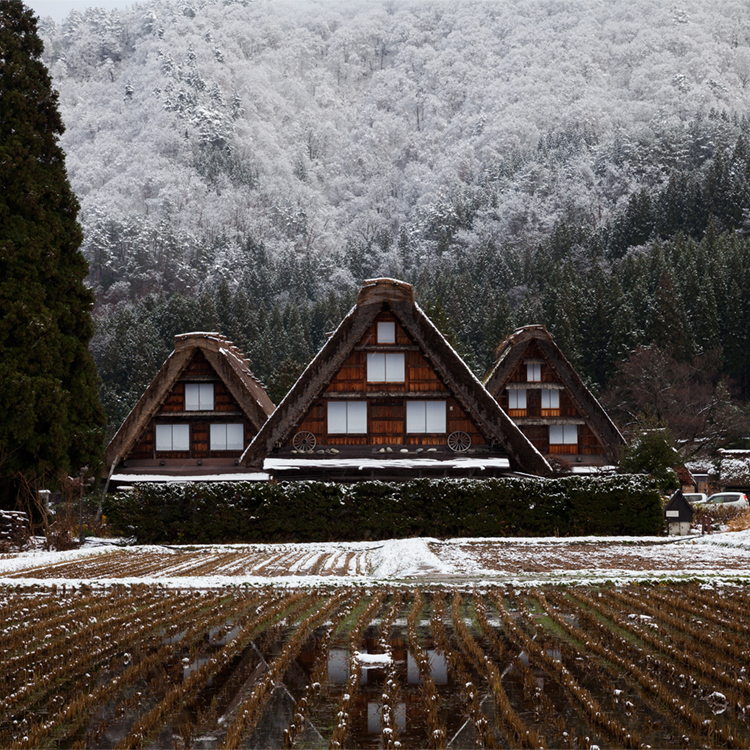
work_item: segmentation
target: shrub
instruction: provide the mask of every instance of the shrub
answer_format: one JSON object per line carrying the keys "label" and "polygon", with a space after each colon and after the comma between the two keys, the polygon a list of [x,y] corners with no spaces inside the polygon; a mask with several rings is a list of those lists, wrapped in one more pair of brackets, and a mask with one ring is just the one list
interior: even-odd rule
{"label": "shrub", "polygon": [[135,537],[141,543],[287,542],[346,541],[416,536],[451,537],[490,536],[601,535],[616,534],[631,535],[660,534],[664,526],[659,494],[651,480],[643,476],[619,475],[605,478],[566,478],[557,480],[507,478],[480,480],[458,479],[418,479],[402,483],[364,482],[352,484],[313,482],[255,483],[239,482],[167,484],[146,483],[106,497],[104,509],[114,533]]}

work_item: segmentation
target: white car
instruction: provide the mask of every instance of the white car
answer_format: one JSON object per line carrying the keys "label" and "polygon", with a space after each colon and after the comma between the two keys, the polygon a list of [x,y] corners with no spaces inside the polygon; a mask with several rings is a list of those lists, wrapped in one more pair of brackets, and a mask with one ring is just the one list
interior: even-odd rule
{"label": "white car", "polygon": [[699,504],[701,507],[707,509],[723,507],[728,508],[745,509],[750,507],[746,494],[741,492],[722,492],[711,495],[705,502]]}
{"label": "white car", "polygon": [[692,505],[701,505],[705,503],[708,496],[704,493],[683,493],[683,497]]}

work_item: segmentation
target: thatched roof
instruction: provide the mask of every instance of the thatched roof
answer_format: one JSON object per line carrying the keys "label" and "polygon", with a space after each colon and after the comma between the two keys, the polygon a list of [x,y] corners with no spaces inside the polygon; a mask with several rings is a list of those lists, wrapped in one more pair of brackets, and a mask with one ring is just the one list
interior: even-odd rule
{"label": "thatched roof", "polygon": [[264,460],[274,448],[285,443],[309,410],[341,368],[355,347],[381,311],[390,311],[413,340],[456,399],[485,435],[489,445],[497,445],[508,454],[512,470],[548,476],[552,471],[546,461],[504,412],[417,304],[411,284],[391,279],[365,280],[356,303],[263,427],[242,456],[241,463],[246,466],[261,467]]}
{"label": "thatched roof", "polygon": [[240,350],[219,333],[192,332],[175,336],[174,349],[109,444],[106,450],[105,459],[109,468],[118,456],[120,461],[125,459],[134,447],[151,420],[157,413],[197,351],[202,353],[224,383],[243,412],[255,429],[259,430],[275,409],[263,386],[253,375],[246,359]]}
{"label": "thatched roof", "polygon": [[745,488],[750,487],[750,450],[742,449],[721,449],[718,451],[720,460],[720,471],[719,482],[722,488],[727,488],[738,487]]}
{"label": "thatched roof", "polygon": [[523,359],[534,342],[542,352],[560,379],[577,410],[604,447],[615,457],[624,440],[619,430],[584,383],[543,325],[530,325],[518,329],[503,342],[498,349],[496,364],[485,382],[485,387],[497,399],[506,387],[518,365]]}

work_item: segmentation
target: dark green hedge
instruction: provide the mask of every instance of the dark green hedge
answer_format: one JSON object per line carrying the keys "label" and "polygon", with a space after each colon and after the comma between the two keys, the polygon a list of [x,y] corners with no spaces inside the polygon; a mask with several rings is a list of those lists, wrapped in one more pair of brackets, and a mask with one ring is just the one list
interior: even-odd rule
{"label": "dark green hedge", "polygon": [[663,517],[659,494],[648,478],[630,475],[601,478],[455,480],[415,480],[404,483],[363,482],[355,484],[338,484],[317,482],[142,484],[131,490],[118,492],[105,498],[104,511],[112,532],[136,538],[139,543],[281,542],[342,541],[428,536],[441,538],[483,536],[651,535],[663,533]]}

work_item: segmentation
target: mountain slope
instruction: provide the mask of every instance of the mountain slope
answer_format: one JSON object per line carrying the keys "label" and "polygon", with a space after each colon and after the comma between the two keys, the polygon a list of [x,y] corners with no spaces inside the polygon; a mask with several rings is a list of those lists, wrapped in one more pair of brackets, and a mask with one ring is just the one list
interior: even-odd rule
{"label": "mountain slope", "polygon": [[750,101],[750,39],[743,2],[683,2],[678,9],[655,0],[561,3],[530,2],[298,3],[218,0],[150,1],[127,11],[73,13],[60,28],[48,22],[41,27],[67,130],[63,140],[71,181],[82,202],[88,254],[100,295],[115,285],[127,297],[158,289],[190,289],[208,274],[234,276],[242,263],[241,242],[252,236],[274,257],[290,250],[338,259],[346,245],[375,249],[381,272],[398,272],[397,238],[406,231],[415,258],[442,248],[446,226],[460,224],[462,244],[471,252],[489,238],[498,243],[543,236],[560,216],[574,209],[596,221],[606,218],[636,187],[661,183],[669,167],[710,156],[716,142],[697,155],[686,149],[696,117],[714,110],[745,113]]}

